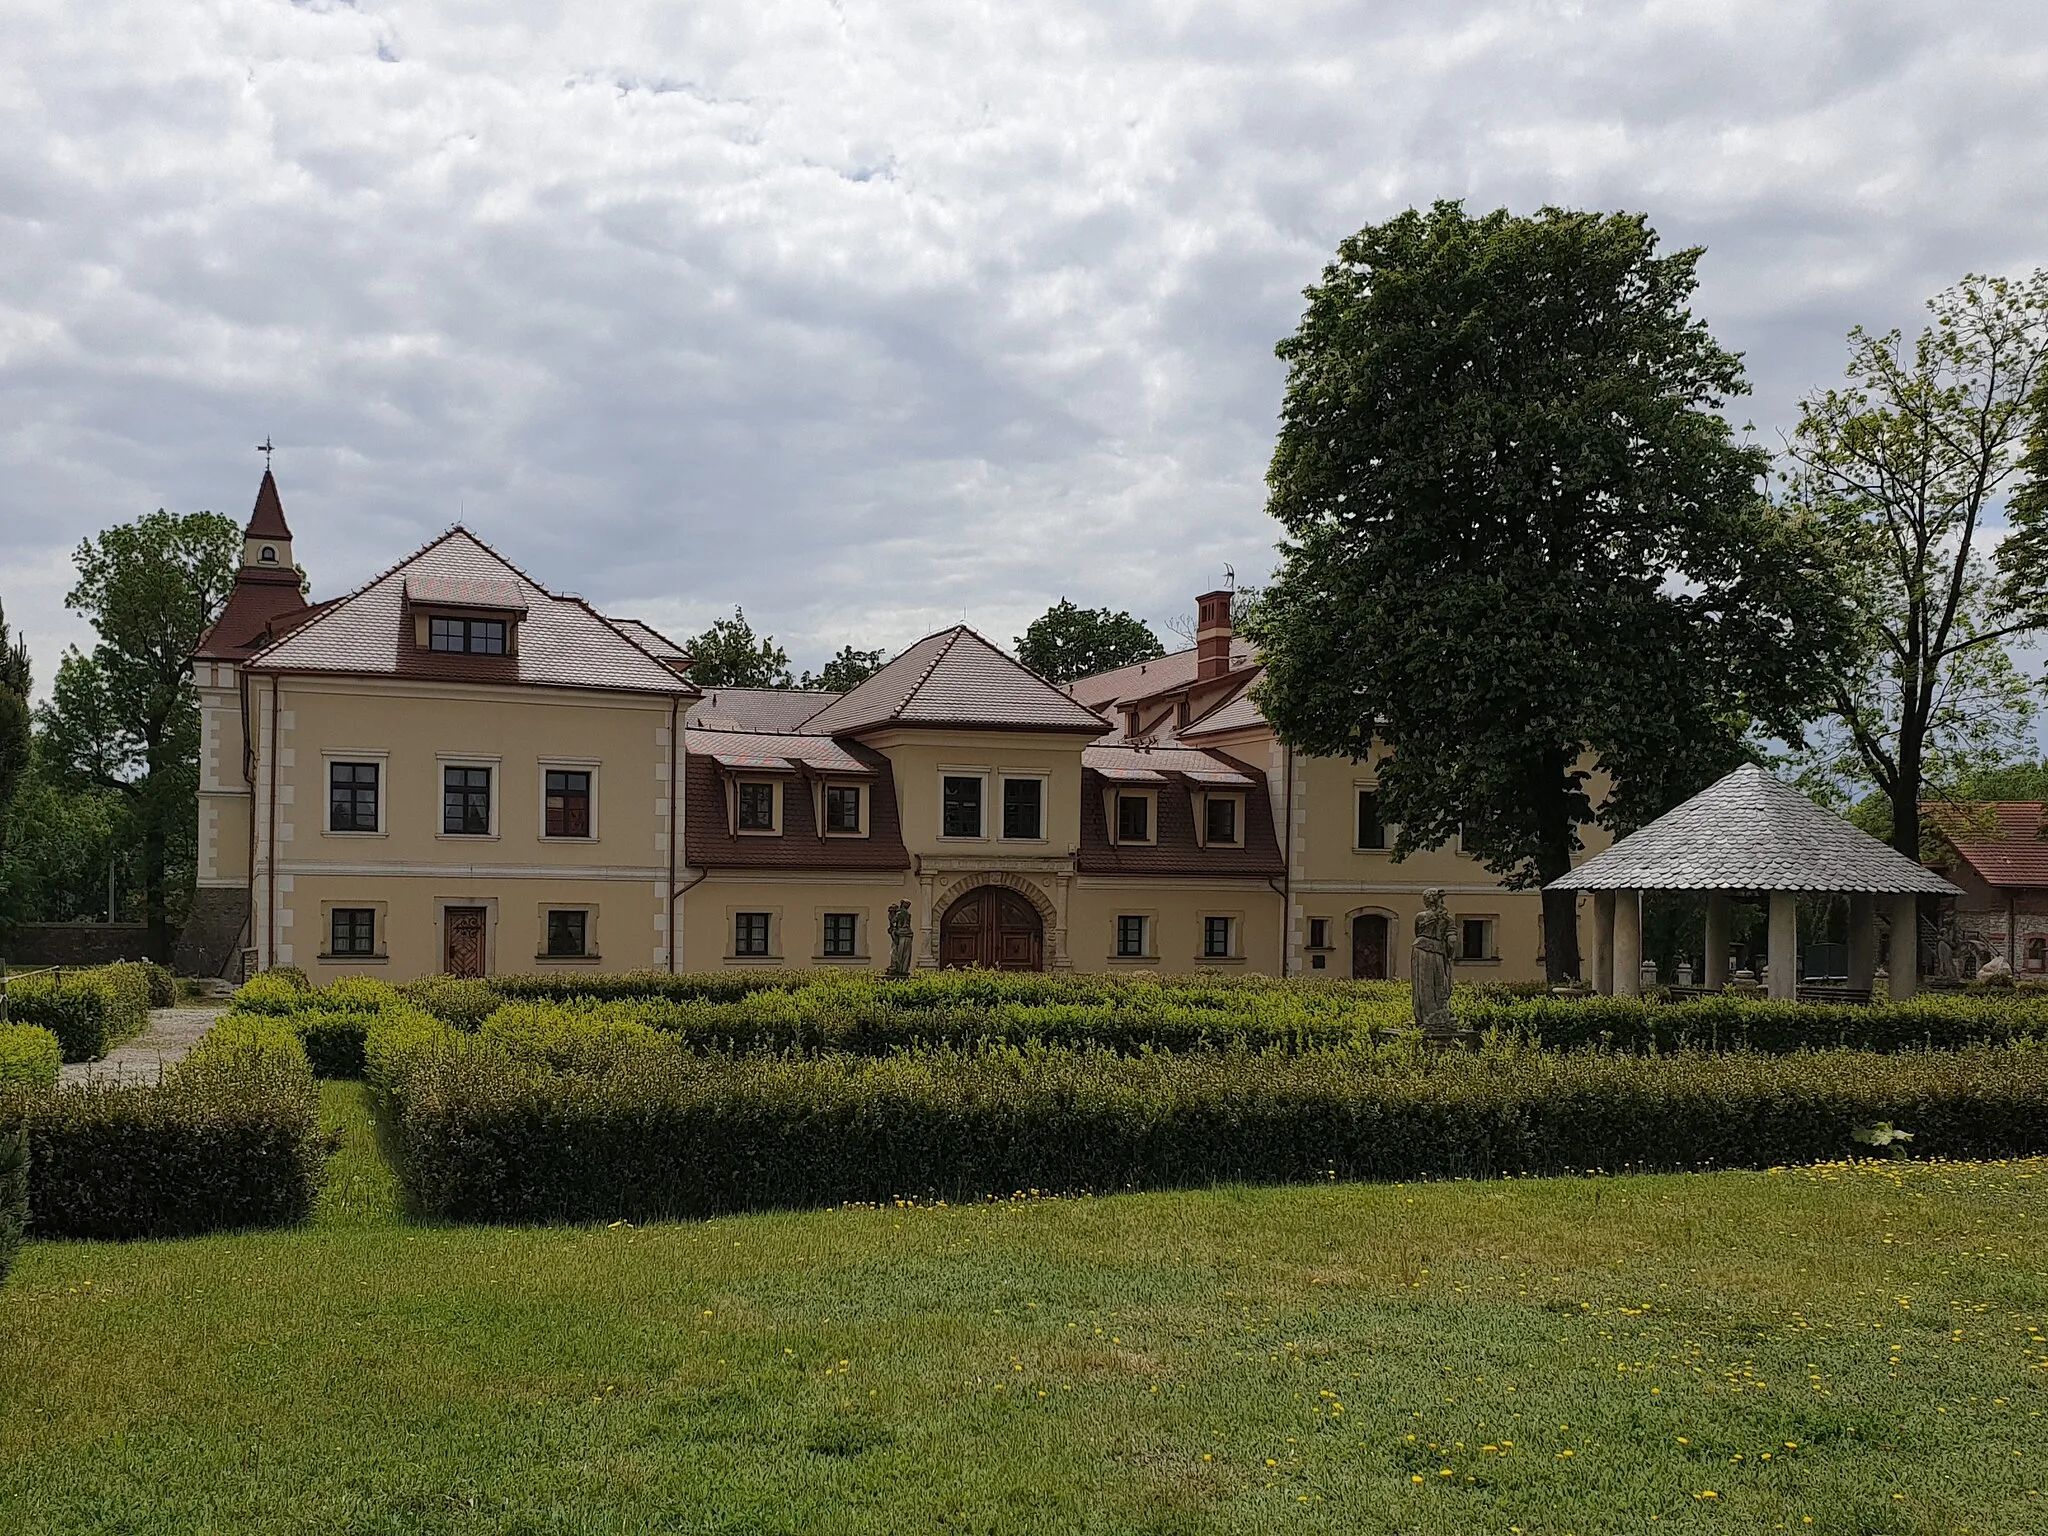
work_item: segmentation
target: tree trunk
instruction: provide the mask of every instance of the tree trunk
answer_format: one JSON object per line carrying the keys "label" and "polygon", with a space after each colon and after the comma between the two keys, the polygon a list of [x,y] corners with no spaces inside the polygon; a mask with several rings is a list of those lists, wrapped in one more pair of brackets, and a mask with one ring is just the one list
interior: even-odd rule
{"label": "tree trunk", "polygon": [[166,881],[166,838],[160,819],[153,809],[146,824],[143,846],[145,907],[148,929],[147,940],[150,958],[160,963],[168,963],[173,939],[168,923]]}

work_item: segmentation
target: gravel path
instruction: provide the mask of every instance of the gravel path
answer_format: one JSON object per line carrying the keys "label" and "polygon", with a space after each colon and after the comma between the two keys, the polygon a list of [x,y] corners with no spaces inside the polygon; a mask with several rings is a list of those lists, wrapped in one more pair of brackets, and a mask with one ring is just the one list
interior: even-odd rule
{"label": "gravel path", "polygon": [[223,1006],[161,1008],[152,1011],[150,1024],[142,1034],[120,1046],[99,1061],[63,1065],[59,1080],[67,1085],[92,1081],[129,1082],[158,1082],[164,1070],[179,1061],[224,1012]]}

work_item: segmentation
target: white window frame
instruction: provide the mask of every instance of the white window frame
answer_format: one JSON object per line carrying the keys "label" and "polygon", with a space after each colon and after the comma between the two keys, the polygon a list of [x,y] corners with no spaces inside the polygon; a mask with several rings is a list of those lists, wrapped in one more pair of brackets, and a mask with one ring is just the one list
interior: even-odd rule
{"label": "white window frame", "polygon": [[1351,808],[1352,852],[1384,856],[1389,854],[1396,839],[1395,827],[1381,815],[1382,846],[1375,847],[1363,843],[1359,799],[1362,794],[1370,792],[1377,797],[1380,793],[1377,779],[1354,779]]}
{"label": "white window frame", "polygon": [[[735,775],[729,778],[728,797],[729,827],[735,837],[781,837],[786,827],[786,783],[781,777],[758,775]],[[739,791],[742,785],[765,785],[771,788],[771,813],[773,825],[767,829],[741,826],[738,821]]]}
{"label": "white window frame", "polygon": [[[320,791],[322,798],[320,814],[322,836],[350,839],[380,838],[388,836],[388,813],[391,785],[388,749],[369,750],[323,749],[321,754]],[[378,767],[377,824],[374,830],[358,829],[337,831],[330,829],[331,807],[331,767],[333,763],[374,764]]]}
{"label": "white window frame", "polygon": [[[341,898],[322,902],[319,907],[320,949],[314,957],[317,963],[343,966],[359,964],[383,965],[389,963],[389,902],[359,898]],[[370,954],[335,954],[331,948],[333,936],[332,914],[337,910],[372,910],[372,950]],[[343,757],[343,761],[357,761]]]}
{"label": "white window frame", "polygon": [[[783,960],[783,913],[781,907],[750,904],[734,904],[726,908],[724,922],[723,963],[740,966],[780,965]],[[737,935],[736,918],[743,913],[750,914],[766,913],[768,920],[768,946],[766,954],[740,954],[736,947]]]}
{"label": "white window frame", "polygon": [[[450,752],[436,754],[432,800],[435,836],[439,840],[464,843],[500,840],[500,814],[503,796],[503,759],[498,755]],[[485,833],[450,833],[445,830],[445,771],[449,768],[488,768],[490,775],[489,802],[489,831]]]}
{"label": "white window frame", "polygon": [[[1159,789],[1155,786],[1130,786],[1111,783],[1106,792],[1110,841],[1113,846],[1151,847],[1158,846],[1159,826]],[[1148,836],[1143,839],[1127,839],[1121,833],[1120,803],[1124,798],[1141,798],[1149,800],[1147,819]]]}
{"label": "white window frame", "polygon": [[[537,931],[534,957],[537,964],[557,966],[570,965],[593,965],[601,962],[599,931],[600,908],[597,902],[577,901],[544,901],[537,904]],[[547,952],[549,915],[553,911],[582,911],[585,916],[584,953],[573,956],[552,955]]]}
{"label": "white window frame", "polygon": [[[986,809],[995,823],[993,830],[998,841],[1014,844],[1046,844],[1050,839],[1050,799],[1051,775],[1048,771],[1003,769],[999,772],[997,802]],[[1012,837],[1001,829],[1007,786],[1011,781],[1036,782],[1039,787],[1039,833],[1035,838]]]}
{"label": "white window frame", "polygon": [[[1497,965],[1501,963],[1499,940],[1500,919],[1497,913],[1464,913],[1453,914],[1458,927],[1458,944],[1453,958],[1455,963],[1465,965]],[[1464,950],[1464,925],[1469,922],[1481,922],[1486,924],[1486,954],[1477,958],[1466,957]]]}
{"label": "white window frame", "polygon": [[[1203,965],[1242,965],[1244,961],[1243,927],[1245,914],[1240,910],[1210,910],[1198,912],[1197,929],[1197,963]],[[1213,955],[1207,952],[1208,923],[1213,919],[1221,919],[1228,923],[1227,954]]]}
{"label": "white window frame", "polygon": [[[1206,847],[1242,848],[1246,846],[1246,825],[1247,797],[1244,792],[1228,791],[1205,791],[1200,795],[1196,831],[1199,846]],[[1234,821],[1237,835],[1234,840],[1226,842],[1212,841],[1209,835],[1208,816],[1210,804],[1216,801],[1234,802],[1236,806]]]}
{"label": "white window frame", "polygon": [[[867,963],[871,957],[869,912],[867,908],[844,905],[820,906],[815,909],[816,963],[823,965],[858,965]],[[853,916],[855,933],[853,951],[849,954],[828,953],[825,947],[825,921],[827,916]]]}
{"label": "white window frame", "polygon": [[[859,839],[871,837],[873,786],[863,781],[826,778],[820,785],[817,801],[817,808],[820,828],[826,838]],[[851,831],[830,829],[826,823],[826,811],[831,793],[836,790],[851,790],[857,795],[858,829]]]}
{"label": "white window frame", "polygon": [[[992,809],[990,791],[992,772],[986,767],[940,765],[938,769],[936,835],[940,841],[951,844],[985,843],[991,840],[990,835]],[[980,831],[974,835],[948,834],[945,829],[945,781],[950,778],[975,778],[981,782],[980,805]]]}
{"label": "white window frame", "polygon": [[[1157,909],[1121,909],[1112,914],[1108,961],[1111,966],[1156,966],[1160,963],[1159,946],[1160,915]],[[1141,953],[1133,955],[1122,954],[1119,946],[1121,921],[1128,918],[1136,918],[1143,924]]]}
{"label": "white window frame", "polygon": [[[600,764],[599,760],[545,757],[537,760],[537,814],[536,835],[542,842],[577,844],[597,843],[600,839]],[[590,775],[589,804],[589,834],[583,837],[550,835],[547,831],[547,774],[551,772],[582,772]]]}

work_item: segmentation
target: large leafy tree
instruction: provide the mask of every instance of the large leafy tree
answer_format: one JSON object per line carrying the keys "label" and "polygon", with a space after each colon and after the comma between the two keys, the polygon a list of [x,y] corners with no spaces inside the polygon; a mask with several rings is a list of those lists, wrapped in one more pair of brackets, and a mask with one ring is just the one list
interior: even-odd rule
{"label": "large leafy tree", "polygon": [[[1836,555],[1832,579],[1855,605],[1857,646],[1844,656],[1829,688],[1834,729],[1817,736],[1805,763],[1818,781],[1848,792],[1872,785],[1887,804],[1886,826],[1894,847],[1912,857],[1922,848],[1922,800],[1957,796],[1967,779],[2031,746],[2032,695],[2008,648],[2017,638],[2048,627],[2048,272],[2025,279],[1969,277],[1929,302],[1933,320],[1910,345],[1897,329],[1882,335],[1851,331],[1847,386],[1818,392],[1805,401],[1790,446],[1792,499],[1827,530]],[[2018,485],[2011,506],[2012,534],[1994,548],[1986,529],[2010,485]]]}
{"label": "large leafy tree", "polygon": [[690,681],[704,689],[724,687],[786,689],[795,686],[786,651],[774,643],[772,636],[757,637],[738,606],[732,618],[714,621],[705,632],[684,642],[683,647],[691,658],[687,674]]}
{"label": "large leafy tree", "polygon": [[42,733],[55,773],[71,787],[100,789],[120,796],[140,855],[144,913],[152,952],[166,958],[174,933],[174,910],[189,897],[195,833],[199,714],[188,671],[190,655],[230,592],[242,542],[241,530],[230,520],[208,512],[180,515],[160,511],[82,542],[75,554],[77,580],[65,602],[90,620],[99,637],[90,655],[72,648],[60,662],[51,702],[42,712]]}
{"label": "large leafy tree", "polygon": [[851,691],[883,666],[884,653],[882,649],[861,650],[849,644],[845,646],[816,673],[805,671],[799,686],[806,689],[816,689],[843,693]]}
{"label": "large leafy tree", "polygon": [[1131,614],[1103,609],[1082,609],[1064,597],[1015,640],[1017,657],[1024,665],[1053,682],[1065,682],[1156,658],[1166,653],[1152,629]]}
{"label": "large leafy tree", "polygon": [[[1267,667],[1259,698],[1284,739],[1311,753],[1365,757],[1384,744],[1377,777],[1397,856],[1443,843],[1454,834],[1513,886],[1543,885],[1567,871],[1589,823],[1625,832],[1747,757],[1756,734],[1797,737],[1844,631],[1813,530],[1761,494],[1767,457],[1736,442],[1720,407],[1745,388],[1740,364],[1689,310],[1700,250],[1662,254],[1644,218],[1547,209],[1532,218],[1441,203],[1367,228],[1343,243],[1279,354],[1289,367],[1281,431],[1269,472],[1270,510],[1285,528],[1281,570],[1262,596],[1251,628]],[[1544,897],[1547,969],[1554,980],[1578,973],[1575,899],[1563,891]]]}
{"label": "large leafy tree", "polygon": [[4,612],[0,607],[0,867],[6,863],[5,820],[19,782],[29,763],[31,736],[29,696],[32,684],[31,660],[25,639],[13,640]]}

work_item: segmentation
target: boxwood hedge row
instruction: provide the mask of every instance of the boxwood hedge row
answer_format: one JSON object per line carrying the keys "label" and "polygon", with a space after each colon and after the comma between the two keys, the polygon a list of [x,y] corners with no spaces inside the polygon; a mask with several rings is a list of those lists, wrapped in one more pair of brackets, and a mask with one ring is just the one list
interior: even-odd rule
{"label": "boxwood hedge row", "polygon": [[38,1236],[93,1238],[165,1237],[294,1221],[310,1211],[324,1158],[312,1071],[295,1032],[281,1021],[250,1015],[225,1017],[160,1084],[122,1085],[106,1083],[0,1094],[0,1135],[26,1133],[29,1152],[27,1181],[30,1228]]}
{"label": "boxwood hedge row", "polygon": [[0,1092],[10,1088],[46,1088],[57,1081],[61,1060],[61,1051],[56,1036],[40,1026],[0,1025]]}
{"label": "boxwood hedge row", "polygon": [[20,1127],[10,1129],[0,1128],[0,1284],[4,1284],[19,1250],[28,1216],[27,1189],[28,1156],[25,1134]]}
{"label": "boxwood hedge row", "polygon": [[14,1023],[42,1026],[58,1039],[64,1062],[93,1061],[146,1028],[154,998],[163,994],[170,975],[159,967],[127,962],[90,968],[54,970],[8,979],[9,1012]]}
{"label": "boxwood hedge row", "polygon": [[1106,1192],[1242,1181],[1283,1182],[1774,1165],[1850,1155],[1858,1131],[1885,1121],[1913,1132],[1915,1154],[1988,1158],[2048,1150],[2048,1052],[2029,1050],[1644,1056],[1517,1049],[1402,1062],[1358,1051],[1128,1055],[1098,1050],[942,1048],[884,1058],[702,1056],[623,1032],[584,1043],[470,1037],[442,1028],[380,1055],[372,1033],[372,1072],[397,1114],[404,1183],[423,1212],[477,1221],[641,1219],[920,1196],[962,1199],[1021,1190]]}

